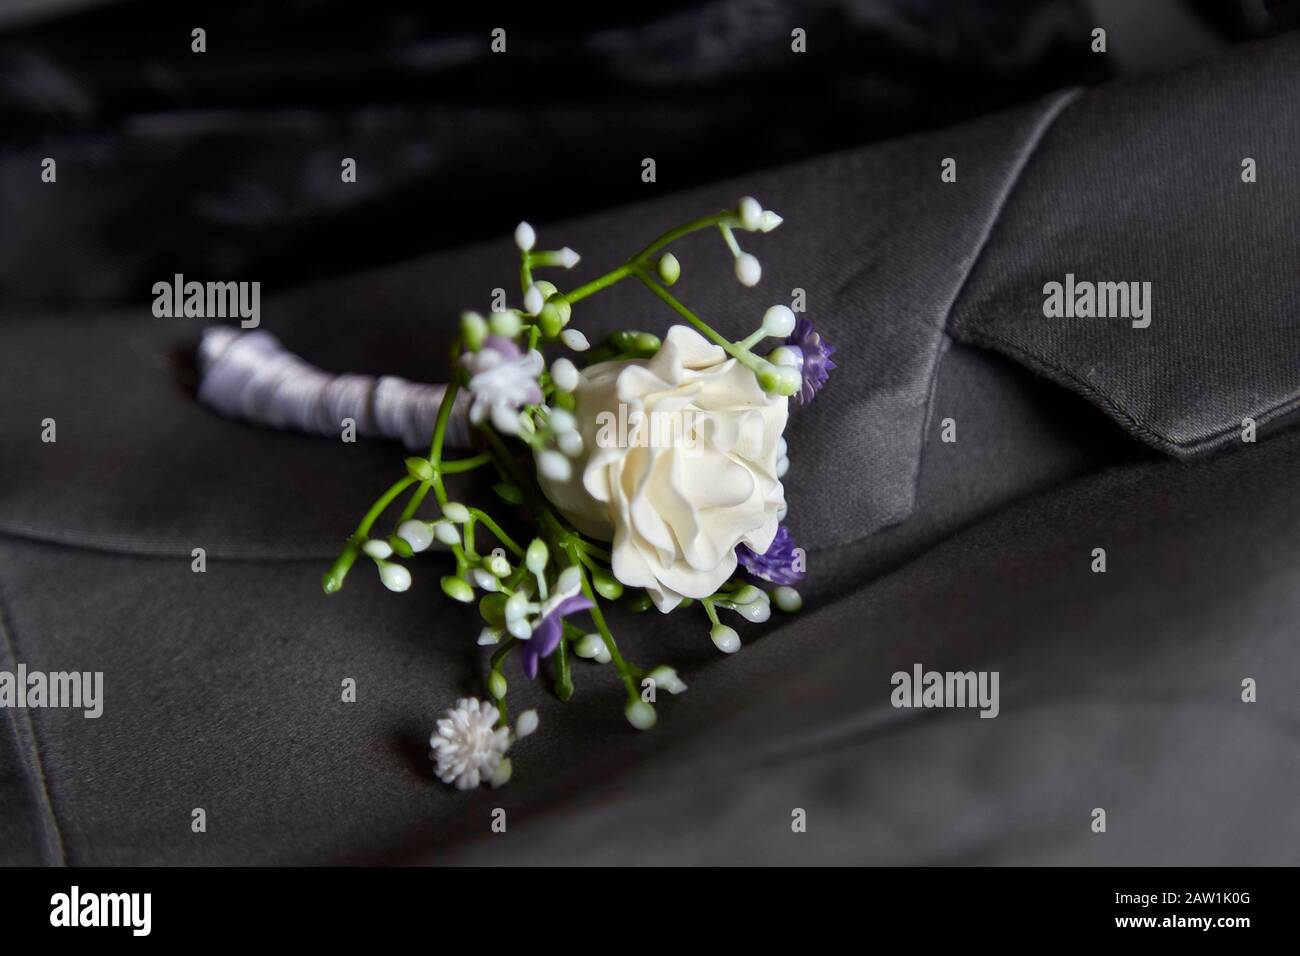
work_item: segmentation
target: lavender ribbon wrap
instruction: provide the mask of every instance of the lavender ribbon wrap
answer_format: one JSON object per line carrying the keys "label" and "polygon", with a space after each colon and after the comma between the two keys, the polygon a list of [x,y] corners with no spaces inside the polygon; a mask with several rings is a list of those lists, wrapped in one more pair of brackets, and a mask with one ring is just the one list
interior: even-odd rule
{"label": "lavender ribbon wrap", "polygon": [[[400,377],[327,373],[288,351],[274,335],[263,330],[245,331],[222,325],[205,328],[197,352],[200,381],[197,393],[200,402],[228,418],[262,426],[319,435],[340,436],[346,419],[355,420],[357,433],[363,437],[399,440],[411,451],[427,451],[446,385],[414,383]],[[469,448],[468,398],[462,391],[454,403],[445,438],[447,447]]]}

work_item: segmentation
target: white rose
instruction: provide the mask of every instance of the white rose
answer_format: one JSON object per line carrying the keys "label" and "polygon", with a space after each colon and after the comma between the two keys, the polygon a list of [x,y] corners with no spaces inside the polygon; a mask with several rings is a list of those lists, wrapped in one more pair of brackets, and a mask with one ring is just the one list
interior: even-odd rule
{"label": "white rose", "polygon": [[687,326],[673,326],[658,353],[651,359],[600,363],[587,369],[575,392],[577,420],[584,447],[567,482],[538,477],[545,495],[580,532],[612,543],[612,571],[624,585],[645,588],[661,611],[670,611],[684,599],[711,596],[733,573],[736,566],[735,548],[742,542],[760,554],[772,543],[784,505],[784,490],[776,472],[779,446],[788,415],[787,398],[765,394],[751,371]]}

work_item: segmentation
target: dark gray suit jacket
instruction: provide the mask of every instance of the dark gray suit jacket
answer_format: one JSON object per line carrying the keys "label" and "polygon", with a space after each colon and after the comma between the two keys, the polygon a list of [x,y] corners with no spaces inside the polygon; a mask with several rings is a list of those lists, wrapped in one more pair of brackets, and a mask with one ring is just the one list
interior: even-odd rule
{"label": "dark gray suit jacket", "polygon": [[[682,297],[737,336],[795,288],[806,289],[809,315],[838,347],[839,372],[790,426],[789,525],[810,556],[804,613],[743,631],[745,649],[725,660],[711,647],[703,614],[616,616],[615,631],[636,660],[677,662],[690,691],[663,704],[653,733],[629,729],[611,673],[579,663],[575,698],[565,705],[512,670],[514,707],[536,706],[542,729],[517,747],[510,786],[461,795],[431,779],[425,748],[436,715],[459,696],[482,693],[475,613],[441,597],[437,557],[416,563],[413,590],[393,596],[366,572],[326,599],[318,578],[367,503],[401,471],[401,449],[273,433],[214,417],[178,381],[170,356],[194,346],[194,325],[150,316],[150,299],[116,313],[10,314],[0,326],[0,667],[105,672],[104,716],[93,721],[65,709],[0,713],[0,862],[275,863],[398,860],[445,862],[1295,863],[1300,842],[1300,495],[1300,433],[1288,429],[1300,395],[1300,123],[1300,44],[1288,38],[1164,78],[1063,94],[977,122],[781,168],[575,221],[539,224],[545,236],[583,251],[582,279],[673,223],[752,194],[787,217],[779,231],[751,242],[766,268],[758,291],[738,291],[720,243],[700,237],[683,246]],[[511,279],[513,251],[506,237],[280,294],[264,304],[264,325],[321,367],[438,380],[453,317]],[[891,707],[891,675],[919,663],[936,670],[998,670],[1000,716]],[[1151,322],[1043,316],[1043,286],[1076,280],[1151,282]],[[642,288],[618,288],[575,314],[592,339],[609,326],[663,329],[669,316]],[[56,419],[58,443],[40,442],[42,419]],[[340,682],[356,679],[358,702],[340,702]],[[507,810],[507,833],[489,830],[495,807]],[[206,549],[207,572],[191,572],[193,548]],[[206,810],[207,833],[191,832],[193,809]],[[956,159],[957,182],[941,181],[943,159]],[[1242,702],[1244,679],[1257,681],[1258,702]],[[1107,811],[1107,832],[1092,831],[1094,808]],[[1255,160],[1258,181],[1242,182],[1243,159]],[[807,832],[791,832],[794,810],[806,810]],[[1107,572],[1092,572],[1095,548],[1106,549]],[[1258,441],[1240,440],[1248,417]]]}

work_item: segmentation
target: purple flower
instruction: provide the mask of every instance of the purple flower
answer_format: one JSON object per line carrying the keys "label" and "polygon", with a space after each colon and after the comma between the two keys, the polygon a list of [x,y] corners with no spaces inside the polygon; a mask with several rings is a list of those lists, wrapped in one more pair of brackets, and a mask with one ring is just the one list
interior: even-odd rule
{"label": "purple flower", "polygon": [[809,319],[801,317],[796,321],[795,328],[782,346],[794,357],[793,367],[801,374],[802,384],[798,397],[801,403],[807,404],[828,380],[829,372],[837,367],[831,356],[837,350],[823,340]]}
{"label": "purple flower", "polygon": [[525,674],[531,679],[537,676],[540,660],[550,656],[558,646],[562,636],[563,620],[566,616],[588,610],[594,606],[592,601],[580,594],[556,594],[543,605],[542,614],[529,639],[522,644],[521,661]]}
{"label": "purple flower", "polygon": [[804,572],[796,568],[796,549],[793,539],[786,526],[780,525],[771,544],[765,552],[758,554],[746,545],[742,544],[737,547],[736,554],[738,561],[750,575],[777,585],[792,585],[803,578]]}

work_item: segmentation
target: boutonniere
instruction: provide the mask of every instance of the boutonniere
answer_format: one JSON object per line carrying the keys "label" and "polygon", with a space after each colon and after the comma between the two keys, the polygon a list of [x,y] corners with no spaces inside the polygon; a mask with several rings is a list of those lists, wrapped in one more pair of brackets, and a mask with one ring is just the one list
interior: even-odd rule
{"label": "boutonniere", "polygon": [[[726,611],[758,624],[769,619],[772,605],[791,614],[801,607],[802,560],[784,524],[788,399],[808,402],[826,382],[834,351],[807,321],[782,304],[767,309],[754,333],[738,341],[727,340],[672,293],[682,268],[670,245],[698,230],[718,230],[734,256],[735,277],[746,287],[760,282],[760,261],[741,248],[736,233],[768,233],[782,220],[749,197],[736,207],[669,230],[605,275],[566,291],[536,273],[573,267],[580,257],[571,249],[541,250],[527,222],[516,229],[522,306],[461,316],[452,380],[444,390],[426,456],[407,458],[405,471],[371,506],[322,580],[326,593],[338,592],[358,561],[373,563],[384,586],[400,593],[413,585],[407,561],[441,543],[451,554],[439,584],[449,600],[476,604],[482,621],[477,643],[492,646],[484,700],[463,698],[447,711],[432,734],[430,755],[438,778],[461,789],[505,783],[511,775],[510,747],[538,727],[534,710],[509,723],[509,667],[531,680],[546,672],[561,700],[571,697],[573,657],[610,665],[626,690],[625,719],[640,731],[656,724],[653,689],[680,694],[686,687],[671,665],[640,666],[623,656],[602,607],[618,600],[665,613],[698,604],[717,649],[730,654],[741,648],[739,633],[722,618]],[[593,348],[581,329],[580,317],[602,290],[628,279],[640,282],[672,311],[677,321],[661,336],[642,330],[619,330]],[[454,500],[446,493],[445,476],[480,471],[512,515],[523,514],[531,533],[515,537],[516,524],[487,508]],[[455,410],[465,410],[479,453],[461,457],[444,455]]]}

